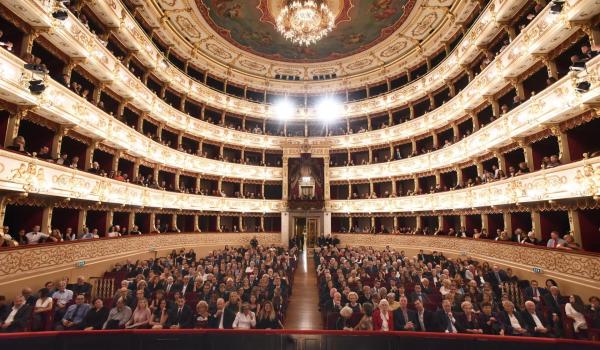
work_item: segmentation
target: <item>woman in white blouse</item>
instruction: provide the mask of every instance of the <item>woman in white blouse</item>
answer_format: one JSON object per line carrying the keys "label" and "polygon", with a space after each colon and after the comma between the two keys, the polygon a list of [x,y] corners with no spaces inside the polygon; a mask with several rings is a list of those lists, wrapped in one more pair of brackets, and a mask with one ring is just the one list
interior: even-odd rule
{"label": "woman in white blouse", "polygon": [[46,288],[42,288],[39,292],[39,297],[36,301],[33,313],[33,324],[32,326],[33,330],[44,330],[43,328],[46,322],[49,315],[47,312],[50,312],[53,308],[53,300],[50,296],[49,290]]}
{"label": "woman in white blouse", "polygon": [[565,306],[565,312],[567,316],[573,320],[573,326],[576,333],[578,333],[582,330],[587,330],[588,328],[585,318],[584,313],[585,308],[582,300],[580,296],[576,295],[569,295],[569,302]]}
{"label": "woman in white blouse", "polygon": [[254,312],[250,311],[250,307],[249,307],[248,303],[242,303],[241,311],[236,314],[236,317],[232,325],[233,329],[250,329],[256,327],[256,317]]}

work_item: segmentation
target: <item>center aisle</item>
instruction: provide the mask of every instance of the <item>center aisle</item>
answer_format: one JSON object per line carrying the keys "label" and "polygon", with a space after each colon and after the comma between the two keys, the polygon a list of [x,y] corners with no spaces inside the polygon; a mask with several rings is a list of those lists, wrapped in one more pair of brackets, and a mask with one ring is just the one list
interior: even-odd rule
{"label": "center aisle", "polygon": [[297,268],[295,272],[293,293],[289,301],[289,305],[284,326],[287,329],[307,330],[322,329],[322,324],[320,312],[318,310],[318,297],[316,273],[316,268],[311,254],[307,254],[306,249],[299,256]]}

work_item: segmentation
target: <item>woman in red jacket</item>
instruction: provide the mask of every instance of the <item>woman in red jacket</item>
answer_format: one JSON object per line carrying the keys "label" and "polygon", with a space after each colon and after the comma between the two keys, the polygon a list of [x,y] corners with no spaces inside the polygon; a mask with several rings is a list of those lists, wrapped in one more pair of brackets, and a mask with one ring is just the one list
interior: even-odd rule
{"label": "woman in red jacket", "polygon": [[386,299],[382,299],[379,303],[379,307],[373,313],[373,330],[378,331],[392,331],[394,323],[393,318],[393,313],[389,309],[389,304]]}

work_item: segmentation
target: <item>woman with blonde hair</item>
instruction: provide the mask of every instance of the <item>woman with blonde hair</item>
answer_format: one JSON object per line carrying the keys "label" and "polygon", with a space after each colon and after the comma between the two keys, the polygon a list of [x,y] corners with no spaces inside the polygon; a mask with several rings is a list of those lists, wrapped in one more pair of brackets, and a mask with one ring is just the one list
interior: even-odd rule
{"label": "woman with blonde hair", "polygon": [[360,303],[358,303],[359,297],[357,293],[355,292],[350,292],[347,297],[349,301],[346,305],[352,309],[353,313],[358,313],[362,312],[362,308]]}
{"label": "woman with blonde hair", "polygon": [[263,305],[258,314],[257,318],[256,329],[283,329],[283,326],[281,322],[278,317],[272,302],[267,300],[263,304]]}
{"label": "woman with blonde hair", "polygon": [[209,306],[207,302],[203,300],[201,300],[197,303],[196,307],[196,311],[197,311],[196,317],[195,328],[208,328],[208,325],[210,314],[208,310]]}
{"label": "woman with blonde hair", "polygon": [[138,300],[137,306],[135,309],[129,321],[125,325],[126,328],[134,329],[149,328],[150,326],[150,322],[152,318],[152,314],[148,305],[147,299],[143,298]]}

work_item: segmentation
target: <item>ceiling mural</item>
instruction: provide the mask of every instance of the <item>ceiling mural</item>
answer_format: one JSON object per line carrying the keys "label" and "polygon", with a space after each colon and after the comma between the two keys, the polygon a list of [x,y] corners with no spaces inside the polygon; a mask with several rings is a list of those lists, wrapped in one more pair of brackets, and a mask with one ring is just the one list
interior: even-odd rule
{"label": "ceiling mural", "polygon": [[275,60],[291,62],[315,62],[332,60],[355,54],[371,47],[389,37],[406,19],[415,5],[415,0],[328,0],[327,4],[335,15],[336,26],[332,32],[318,42],[307,47],[293,44],[287,40],[276,30],[275,20],[286,0],[195,0],[196,5],[208,23],[222,36],[237,47],[263,57]]}

